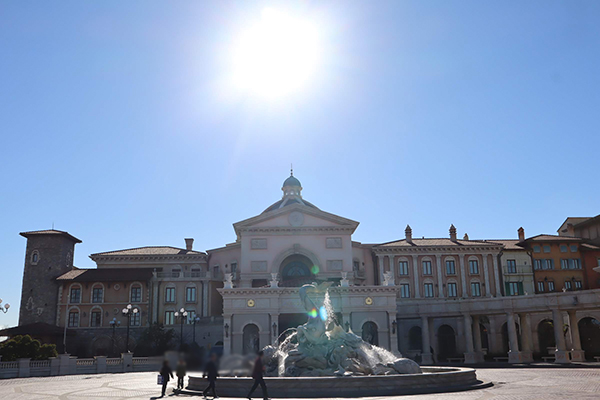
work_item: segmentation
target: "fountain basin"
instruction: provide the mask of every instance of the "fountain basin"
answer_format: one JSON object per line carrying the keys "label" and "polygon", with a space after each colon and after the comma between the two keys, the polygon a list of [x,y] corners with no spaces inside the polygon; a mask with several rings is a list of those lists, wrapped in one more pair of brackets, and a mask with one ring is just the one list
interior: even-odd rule
{"label": "fountain basin", "polygon": [[[492,386],[491,383],[485,383],[477,379],[475,370],[471,368],[447,367],[422,367],[423,374],[383,375],[355,376],[343,377],[269,377],[265,378],[270,397],[277,398],[343,397],[355,397],[418,394],[459,391]],[[252,378],[246,377],[224,377],[217,380],[217,393],[223,397],[246,397],[252,385]],[[208,384],[207,380],[201,377],[189,376],[187,391],[201,392]],[[254,394],[256,398],[262,397],[260,386]]]}

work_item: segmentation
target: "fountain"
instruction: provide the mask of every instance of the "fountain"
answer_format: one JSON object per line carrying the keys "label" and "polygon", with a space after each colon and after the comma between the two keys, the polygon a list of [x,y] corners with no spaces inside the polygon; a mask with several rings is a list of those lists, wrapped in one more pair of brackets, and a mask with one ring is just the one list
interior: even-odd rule
{"label": "fountain", "polygon": [[[444,367],[421,367],[411,359],[401,357],[365,341],[350,330],[345,331],[335,317],[328,290],[330,282],[302,286],[299,291],[300,299],[309,319],[305,324],[287,330],[278,337],[278,346],[268,345],[263,350],[269,393],[275,397],[351,397],[451,391],[463,390],[487,386],[476,379],[475,370],[468,368]],[[225,357],[221,362],[219,392],[228,397],[245,397],[251,384],[249,377],[252,358],[239,355]],[[202,378],[190,376],[188,390],[202,390],[206,385]],[[324,294],[322,306],[318,307],[310,295]]]}

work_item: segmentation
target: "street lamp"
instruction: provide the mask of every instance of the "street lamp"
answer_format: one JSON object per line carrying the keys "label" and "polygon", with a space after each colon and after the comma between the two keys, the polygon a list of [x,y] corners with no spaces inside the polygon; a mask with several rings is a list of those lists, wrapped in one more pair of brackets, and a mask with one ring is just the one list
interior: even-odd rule
{"label": "street lamp", "polygon": [[127,324],[126,345],[126,351],[128,354],[129,350],[129,338],[130,326],[131,316],[138,313],[140,311],[136,308],[133,308],[131,304],[128,304],[124,309],[123,307],[122,313],[127,319]]}
{"label": "street lamp", "polygon": [[10,307],[10,304],[6,303],[3,307],[2,304],[2,299],[0,299],[0,311],[1,311],[5,313],[7,313]]}
{"label": "street lamp", "polygon": [[115,350],[115,341],[116,327],[120,326],[121,322],[116,320],[116,317],[109,322],[109,323],[112,329],[112,352],[114,356]]}
{"label": "street lamp", "polygon": [[183,340],[183,325],[186,318],[188,314],[183,307],[177,313],[177,310],[174,314],[175,318],[179,318],[180,320],[180,349],[182,348]]}
{"label": "street lamp", "polygon": [[200,317],[199,316],[195,316],[195,318],[193,320],[193,340],[194,344],[196,342],[195,337],[195,329],[196,323],[200,321]]}

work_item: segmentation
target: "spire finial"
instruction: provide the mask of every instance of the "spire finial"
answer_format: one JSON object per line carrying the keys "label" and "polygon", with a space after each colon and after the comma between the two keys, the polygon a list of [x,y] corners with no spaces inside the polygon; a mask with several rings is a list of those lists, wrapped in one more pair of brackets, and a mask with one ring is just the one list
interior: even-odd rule
{"label": "spire finial", "polygon": [[290,166],[291,164],[291,168],[290,171],[292,177],[293,175],[293,165],[291,162]]}

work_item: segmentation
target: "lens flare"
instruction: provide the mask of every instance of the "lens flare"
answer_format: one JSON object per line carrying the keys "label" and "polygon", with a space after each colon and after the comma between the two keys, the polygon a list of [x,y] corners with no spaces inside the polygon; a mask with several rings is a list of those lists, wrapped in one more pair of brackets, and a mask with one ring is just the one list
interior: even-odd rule
{"label": "lens flare", "polygon": [[319,272],[319,267],[315,265],[313,265],[311,269],[311,271],[313,275],[317,275]]}
{"label": "lens flare", "polygon": [[313,308],[312,310],[308,312],[308,316],[312,318],[316,318],[318,314],[317,310],[315,309],[317,308]]}
{"label": "lens flare", "polygon": [[325,307],[322,306],[319,310],[319,314],[320,318],[324,321],[327,321],[328,317],[328,313]]}

